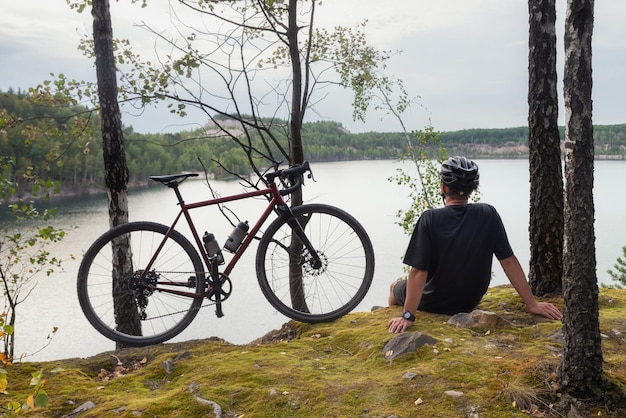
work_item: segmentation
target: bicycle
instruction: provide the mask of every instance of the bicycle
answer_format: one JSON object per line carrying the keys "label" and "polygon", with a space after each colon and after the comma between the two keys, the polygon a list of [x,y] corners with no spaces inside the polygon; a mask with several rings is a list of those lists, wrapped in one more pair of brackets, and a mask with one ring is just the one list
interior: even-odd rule
{"label": "bicycle", "polygon": [[[254,239],[259,239],[255,261],[257,279],[264,296],[277,311],[294,320],[310,323],[333,321],[352,311],[365,296],[373,279],[374,265],[373,247],[367,233],[358,221],[346,212],[336,207],[317,203],[305,204],[290,208],[283,198],[302,187],[305,173],[313,179],[309,163],[265,174],[267,188],[185,204],[179,187],[187,178],[199,176],[195,173],[153,176],[149,179],[171,188],[175,193],[180,209],[170,226],[146,221],[131,222],[112,228],[97,239],[86,252],[79,267],[77,289],[81,308],[91,325],[105,337],[128,346],[141,346],[161,343],[175,337],[192,322],[205,300],[216,307],[216,317],[223,317],[222,303],[228,299],[233,290],[230,275],[238,261]],[[247,232],[247,224],[239,224],[233,240],[228,240],[233,255],[228,263],[215,240],[207,233],[201,238],[190,214],[193,209],[258,197],[267,197],[268,205]],[[175,228],[182,217],[186,220],[193,238],[193,244]],[[261,228],[273,212],[278,215],[261,234]],[[280,179],[281,189],[275,182]]]}

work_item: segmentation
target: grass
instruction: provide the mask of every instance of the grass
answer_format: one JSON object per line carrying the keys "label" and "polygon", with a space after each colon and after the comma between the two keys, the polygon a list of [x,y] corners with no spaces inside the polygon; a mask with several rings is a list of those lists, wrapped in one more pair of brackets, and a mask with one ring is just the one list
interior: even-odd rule
{"label": "grass", "polygon": [[[389,318],[400,314],[400,307],[351,314],[332,323],[314,325],[289,322],[280,330],[250,345],[234,345],[214,339],[201,340],[108,352],[89,358],[37,363],[16,364],[8,368],[9,387],[0,404],[4,405],[13,400],[24,401],[32,391],[29,382],[33,372],[43,369],[49,401],[47,408],[28,411],[23,416],[62,417],[89,400],[96,405],[79,417],[214,417],[218,404],[223,418],[240,417],[462,417],[567,417],[568,410],[558,410],[562,400],[556,380],[556,371],[560,362],[561,343],[552,337],[560,330],[560,323],[543,321],[525,312],[513,289],[499,286],[490,290],[479,308],[496,312],[514,324],[505,328],[477,332],[446,324],[447,316],[421,313],[411,330],[425,333],[440,341],[434,346],[425,346],[414,352],[387,362],[382,352],[384,345],[392,338],[385,326]],[[626,326],[626,290],[600,289],[600,300],[607,395],[601,404],[584,404],[585,416],[626,416],[626,353],[624,349]],[[292,339],[284,338],[288,331],[298,337]],[[454,396],[447,391],[461,392],[463,396]]]}

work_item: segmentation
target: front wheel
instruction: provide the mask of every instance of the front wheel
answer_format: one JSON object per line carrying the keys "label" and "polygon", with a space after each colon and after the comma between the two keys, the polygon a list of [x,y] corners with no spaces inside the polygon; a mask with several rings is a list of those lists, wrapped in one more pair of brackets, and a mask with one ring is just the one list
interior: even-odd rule
{"label": "front wheel", "polygon": [[[374,254],[371,242],[365,230],[357,220],[344,211],[335,207],[322,204],[307,204],[292,209],[294,217],[283,215],[270,224],[259,243],[256,259],[256,267],[257,277],[262,291],[267,300],[281,313],[293,319],[303,322],[311,323],[332,321],[352,311],[365,296],[372,282],[374,270]],[[310,253],[295,234],[291,226],[296,218],[315,251],[315,255]]]}
{"label": "front wheel", "polygon": [[[195,317],[202,302],[202,297],[189,297],[191,293],[201,294],[204,290],[205,275],[202,262],[194,246],[181,234],[173,230],[166,240],[167,226],[150,222],[132,222],[115,227],[98,238],[85,253],[79,269],[77,286],[78,298],[84,314],[94,328],[108,338],[128,346],[142,346],[160,343],[174,337],[185,329]],[[142,274],[152,259],[152,264],[146,274]]]}

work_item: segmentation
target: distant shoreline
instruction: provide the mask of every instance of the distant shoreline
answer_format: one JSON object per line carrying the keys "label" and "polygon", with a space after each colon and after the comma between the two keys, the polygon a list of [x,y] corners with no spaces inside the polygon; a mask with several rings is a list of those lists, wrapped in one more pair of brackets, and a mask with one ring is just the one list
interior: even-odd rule
{"label": "distant shoreline", "polygon": [[[468,146],[451,147],[447,153],[451,155],[466,155],[473,159],[491,159],[495,160],[512,159],[528,159],[528,147],[524,145],[514,145],[499,147],[495,147],[482,144],[468,144]],[[73,197],[96,197],[100,195],[104,196],[107,192],[105,185],[88,184],[86,185],[65,186],[61,185],[61,192],[55,194],[50,193],[49,197],[39,197],[35,198],[31,195],[26,194],[20,197],[16,197],[0,200],[0,207],[5,204],[19,202],[20,200],[38,202],[53,202],[62,200]],[[626,160],[626,155],[614,155],[600,154],[594,156],[594,160],[603,161],[622,161]],[[146,182],[129,184],[128,190],[137,190],[146,189],[151,187],[146,178]],[[363,158],[364,159],[311,161],[314,163],[338,163],[352,161],[366,161],[371,159]]]}

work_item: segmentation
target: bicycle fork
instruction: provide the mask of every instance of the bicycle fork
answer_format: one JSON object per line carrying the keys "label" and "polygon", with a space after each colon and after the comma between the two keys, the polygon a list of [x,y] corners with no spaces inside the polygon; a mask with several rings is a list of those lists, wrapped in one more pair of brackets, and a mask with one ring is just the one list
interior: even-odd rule
{"label": "bicycle fork", "polygon": [[306,249],[311,258],[310,261],[312,269],[317,269],[321,268],[323,263],[316,249],[306,235],[304,230],[309,219],[302,217],[302,220],[296,217],[291,209],[288,205],[278,205],[277,210],[280,216],[285,216],[289,217],[288,224]]}

